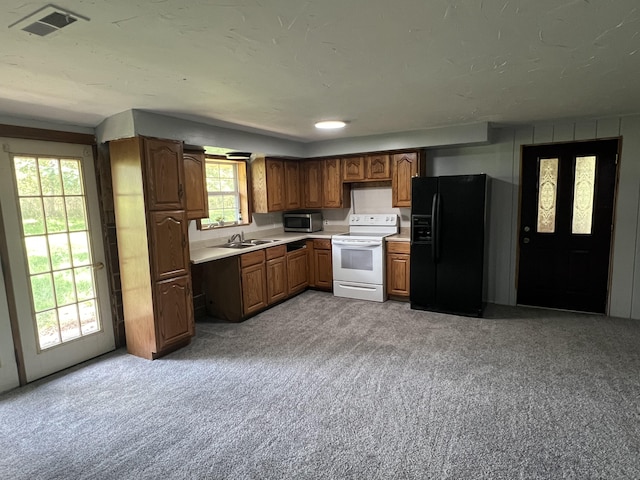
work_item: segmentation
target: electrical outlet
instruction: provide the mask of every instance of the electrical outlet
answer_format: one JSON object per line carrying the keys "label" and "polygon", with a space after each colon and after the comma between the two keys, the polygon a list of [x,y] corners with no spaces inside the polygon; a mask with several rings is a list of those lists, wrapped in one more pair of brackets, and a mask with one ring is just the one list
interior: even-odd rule
{"label": "electrical outlet", "polygon": [[324,225],[328,225],[329,223],[327,219],[324,220]]}

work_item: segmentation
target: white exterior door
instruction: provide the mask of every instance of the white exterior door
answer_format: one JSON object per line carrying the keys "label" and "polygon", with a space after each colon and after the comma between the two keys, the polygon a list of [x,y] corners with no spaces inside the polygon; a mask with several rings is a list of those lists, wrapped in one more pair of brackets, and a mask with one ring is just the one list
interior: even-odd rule
{"label": "white exterior door", "polygon": [[[32,381],[114,349],[114,339],[101,228],[92,150],[90,146],[0,138],[2,149],[0,153],[0,198],[14,298],[27,381]],[[7,315],[0,325],[0,333],[4,336]]]}

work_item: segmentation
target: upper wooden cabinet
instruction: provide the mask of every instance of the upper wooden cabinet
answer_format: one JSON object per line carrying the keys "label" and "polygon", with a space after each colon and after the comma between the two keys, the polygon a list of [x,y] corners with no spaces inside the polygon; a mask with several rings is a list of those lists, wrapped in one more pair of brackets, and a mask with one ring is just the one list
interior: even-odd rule
{"label": "upper wooden cabinet", "polygon": [[205,155],[203,151],[189,151],[185,150],[183,155],[184,165],[184,185],[186,201],[187,218],[190,220],[204,218],[208,217],[208,198],[206,186]]}
{"label": "upper wooden cabinet", "polygon": [[303,193],[304,191],[304,208],[323,208],[323,160],[307,160],[302,163]]}
{"label": "upper wooden cabinet", "polygon": [[380,155],[372,155],[365,157],[365,175],[368,180],[388,180],[391,178],[390,167],[390,160],[389,155],[382,154]]}
{"label": "upper wooden cabinet", "polygon": [[257,213],[264,213],[296,209],[301,208],[300,179],[300,173],[298,161],[269,158],[256,158],[251,163],[251,179],[253,198],[253,211]]}
{"label": "upper wooden cabinet", "polygon": [[391,164],[389,154],[373,154],[360,157],[348,157],[343,159],[343,181],[348,182],[375,181],[383,181],[391,179]]}
{"label": "upper wooden cabinet", "polygon": [[150,138],[144,138],[143,144],[144,152],[145,184],[147,194],[146,201],[148,210],[177,210],[185,208],[184,191],[184,172],[182,142]]}
{"label": "upper wooden cabinet", "polygon": [[285,201],[285,210],[293,210],[302,208],[302,192],[301,183],[300,162],[296,160],[284,160],[284,179]]}
{"label": "upper wooden cabinet", "polygon": [[365,180],[365,166],[364,157],[348,157],[343,159],[343,180],[346,182],[357,181],[361,181]]}
{"label": "upper wooden cabinet", "polygon": [[349,208],[350,204],[349,186],[344,184],[342,180],[341,158],[332,158],[322,160],[322,175],[323,195],[322,208]]}
{"label": "upper wooden cabinet", "polygon": [[302,162],[302,172],[303,194],[304,200],[303,204],[305,208],[348,208],[350,204],[349,186],[342,183],[342,164],[340,158],[327,158],[329,159],[307,160]]}
{"label": "upper wooden cabinet", "polygon": [[392,155],[392,207],[411,207],[411,178],[424,174],[425,166],[425,157],[423,151],[415,151],[396,154]]}

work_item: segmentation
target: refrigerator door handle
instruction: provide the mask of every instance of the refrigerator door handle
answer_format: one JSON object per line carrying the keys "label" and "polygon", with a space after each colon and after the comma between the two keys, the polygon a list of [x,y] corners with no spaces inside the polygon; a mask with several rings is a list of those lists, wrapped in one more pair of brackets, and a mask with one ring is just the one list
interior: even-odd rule
{"label": "refrigerator door handle", "polygon": [[438,193],[434,193],[432,200],[432,210],[431,214],[432,224],[432,234],[431,249],[432,259],[434,263],[437,263],[438,257],[438,209],[438,201],[439,197]]}

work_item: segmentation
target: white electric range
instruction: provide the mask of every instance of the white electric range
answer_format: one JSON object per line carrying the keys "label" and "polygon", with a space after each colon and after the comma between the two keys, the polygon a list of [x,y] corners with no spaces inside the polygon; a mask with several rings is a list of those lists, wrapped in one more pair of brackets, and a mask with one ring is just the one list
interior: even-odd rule
{"label": "white electric range", "polygon": [[385,237],[399,233],[399,223],[397,214],[354,214],[349,216],[349,233],[332,236],[333,288],[333,292],[335,296],[382,302],[386,300],[385,269]]}

